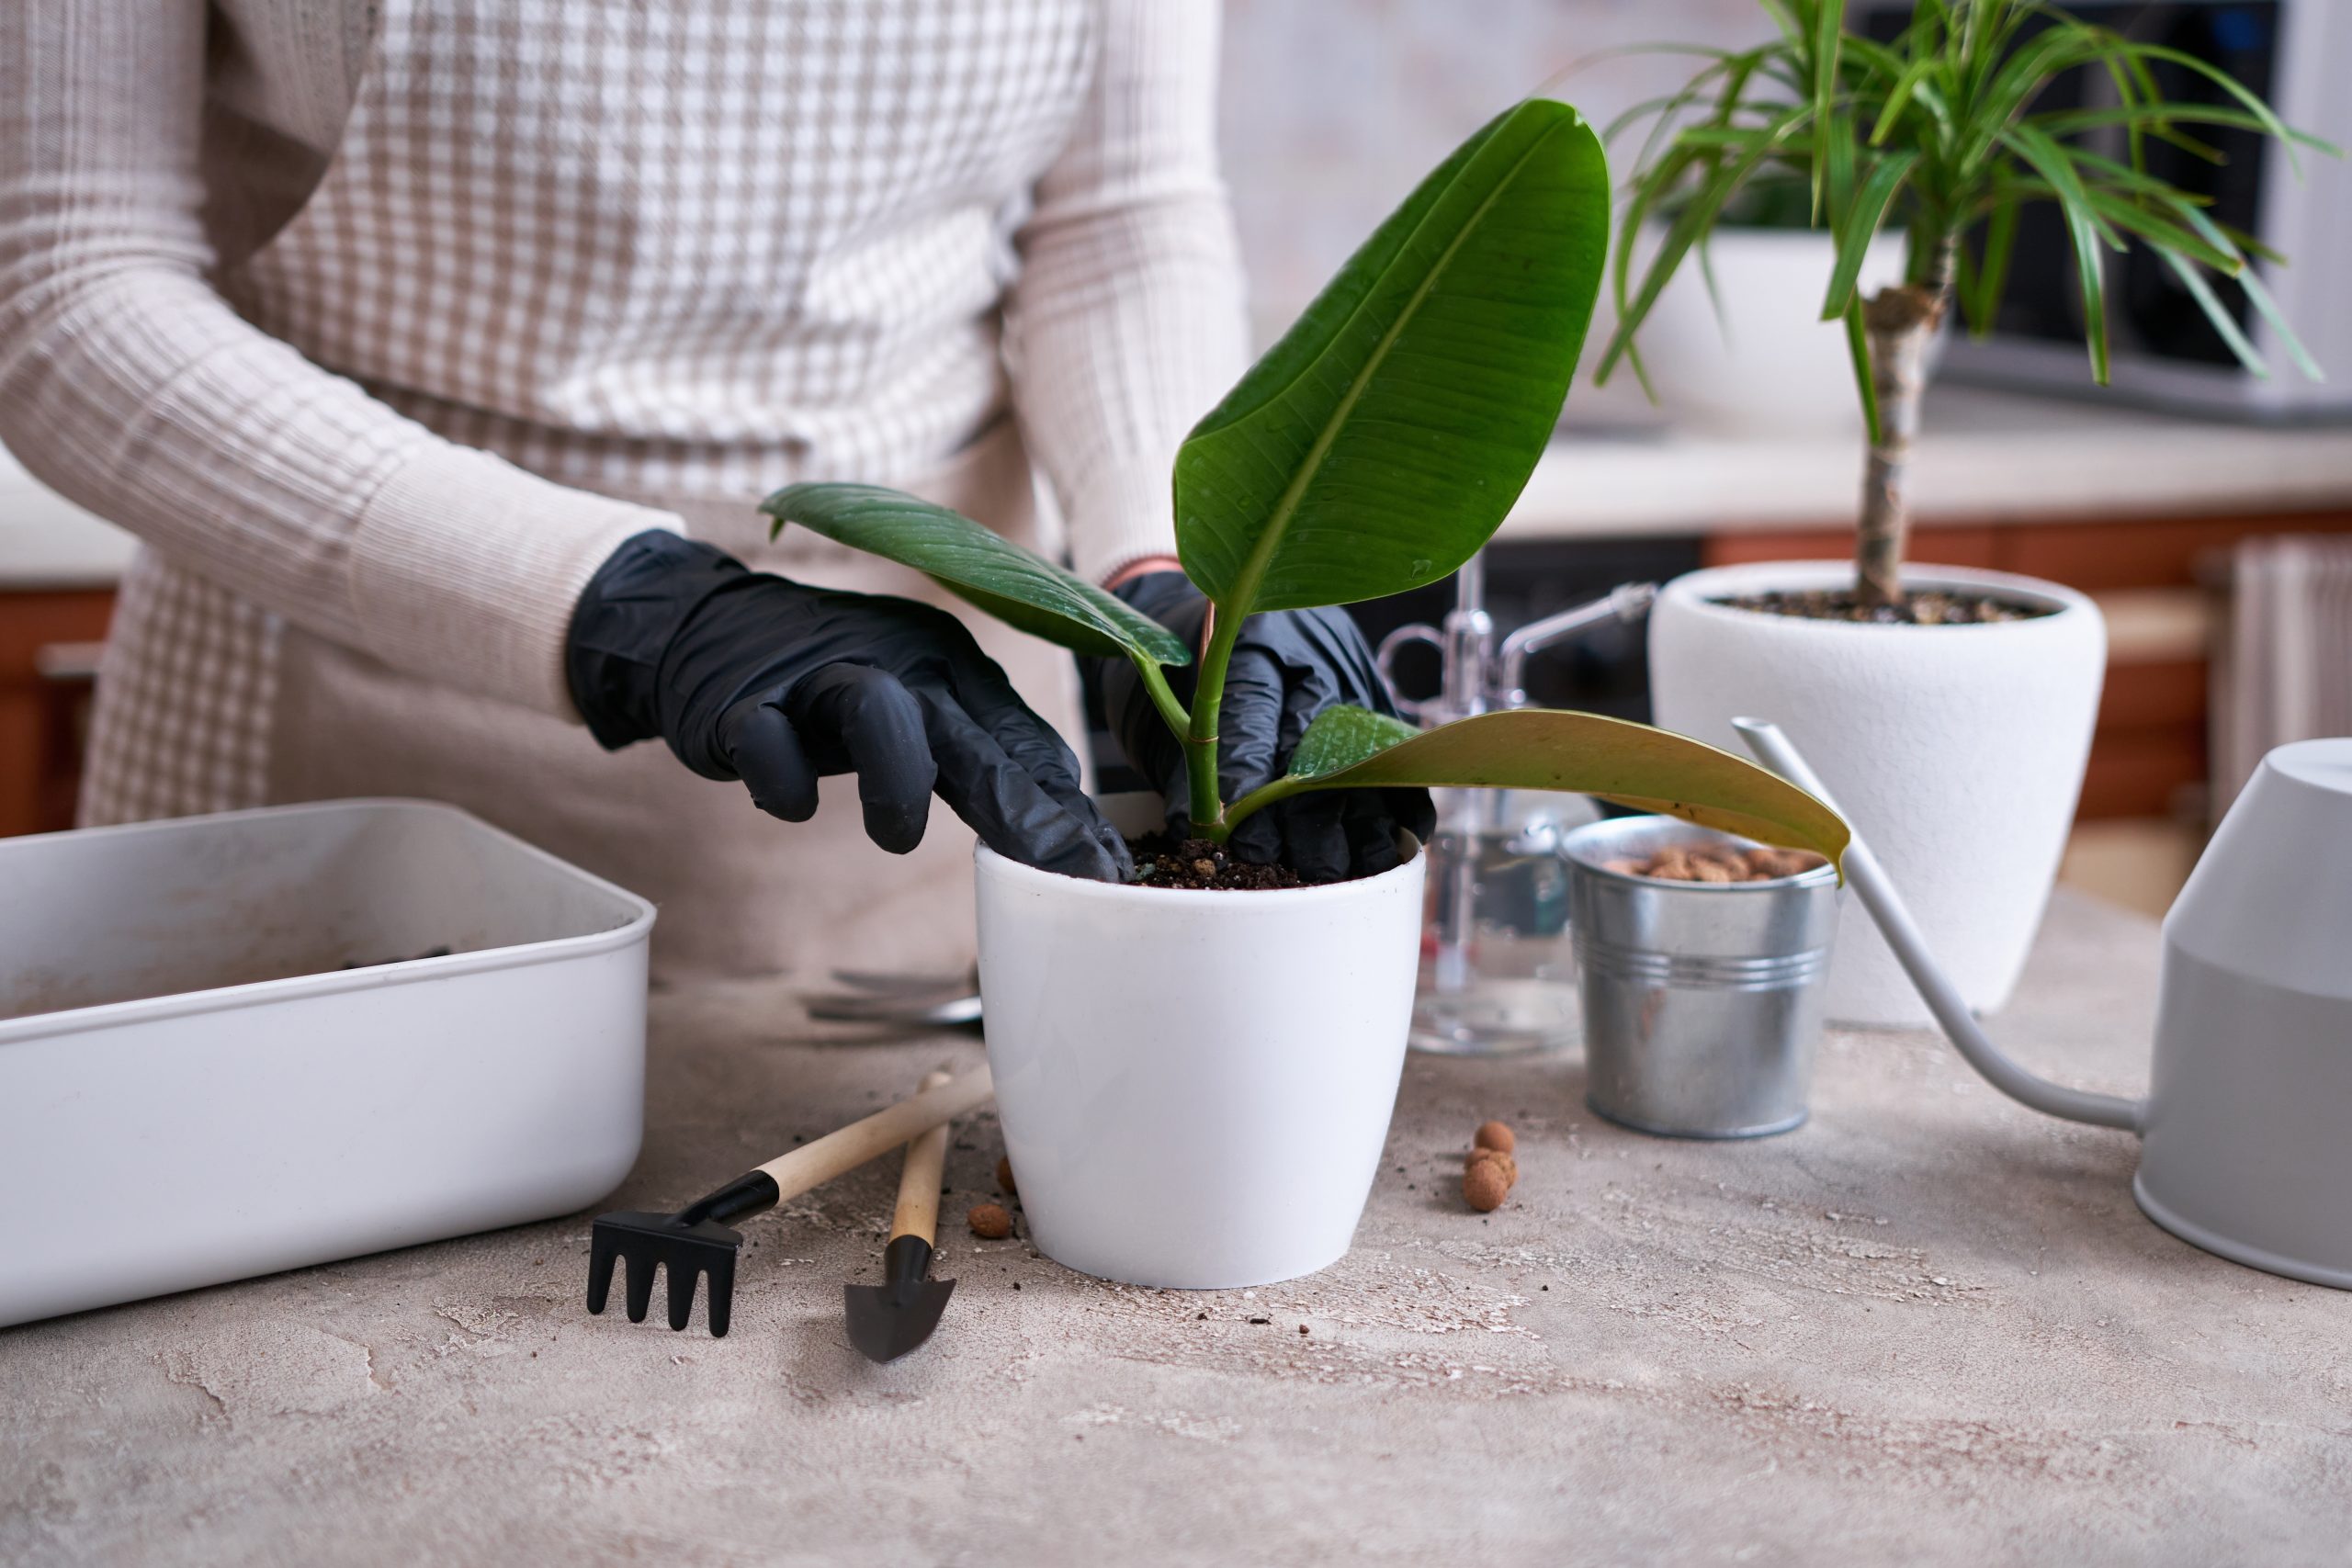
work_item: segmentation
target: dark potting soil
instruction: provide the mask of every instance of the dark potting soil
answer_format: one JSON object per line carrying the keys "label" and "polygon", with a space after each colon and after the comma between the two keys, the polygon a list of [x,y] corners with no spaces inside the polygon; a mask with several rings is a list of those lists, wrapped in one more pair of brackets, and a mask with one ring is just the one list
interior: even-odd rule
{"label": "dark potting soil", "polygon": [[1898,605],[1868,605],[1850,589],[1770,592],[1722,599],[1713,602],[1736,608],[1796,618],[1894,625],[1947,626],[1989,624],[2036,619],[2055,612],[2044,606],[2017,603],[1985,595],[1928,589],[1908,593]]}
{"label": "dark potting soil", "polygon": [[1135,885],[1192,890],[1280,890],[1307,886],[1296,872],[1279,863],[1257,864],[1228,853],[1224,847],[1198,838],[1178,840],[1171,832],[1161,830],[1129,840],[1136,873]]}

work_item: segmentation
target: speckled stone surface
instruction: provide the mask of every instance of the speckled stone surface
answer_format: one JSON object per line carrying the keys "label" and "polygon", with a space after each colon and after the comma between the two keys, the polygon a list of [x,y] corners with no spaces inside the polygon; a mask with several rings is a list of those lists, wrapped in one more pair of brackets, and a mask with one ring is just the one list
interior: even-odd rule
{"label": "speckled stone surface", "polygon": [[[840,1282],[874,1277],[896,1172],[883,1162],[753,1223],[728,1340],[583,1314],[588,1215],[0,1332],[0,1562],[327,1563],[1306,1562],[2344,1562],[2352,1541],[2352,1297],[2252,1272],[2198,1252],[2145,1223],[2130,1201],[2131,1138],[2044,1121],[1998,1099],[1930,1036],[1842,1032],[1826,1043],[1809,1126],[1751,1145],[1662,1143],[1594,1122],[1575,1061],[1498,1065],[1412,1059],[1385,1165],[1351,1255],[1322,1276],[1264,1290],[1193,1295],[1109,1286],[954,1227],[940,1268],[959,1288],[934,1341],[888,1369],[865,1363],[843,1337]],[[657,996],[647,1153],[616,1202],[662,1207],[910,1087],[930,1065],[976,1059],[974,1043],[810,1043],[778,989],[747,987]],[[2083,1085],[2138,1091],[2152,1015],[2157,942],[2148,922],[2062,896],[2000,1036],[2026,1059]],[[1497,1213],[1470,1214],[1454,1184],[1471,1131],[1488,1115],[1516,1125],[1522,1181]],[[993,1187],[994,1125],[959,1125],[948,1168],[950,1219]]]}

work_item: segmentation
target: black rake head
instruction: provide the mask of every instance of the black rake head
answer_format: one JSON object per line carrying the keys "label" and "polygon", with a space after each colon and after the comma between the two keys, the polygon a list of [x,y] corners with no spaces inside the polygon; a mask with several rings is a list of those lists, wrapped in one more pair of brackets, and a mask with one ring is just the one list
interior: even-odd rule
{"label": "black rake head", "polygon": [[742,1240],[741,1233],[711,1221],[684,1225],[677,1215],[640,1212],[614,1212],[594,1222],[587,1306],[592,1314],[605,1310],[616,1263],[625,1263],[624,1288],[627,1316],[633,1323],[646,1320],[657,1267],[667,1270],[669,1326],[681,1332],[689,1325],[698,1273],[710,1276],[707,1324],[713,1337],[724,1337],[729,1325],[735,1260]]}
{"label": "black rake head", "polygon": [[712,1337],[725,1337],[729,1324],[735,1265],[743,1236],[718,1221],[758,1212],[774,1205],[780,1194],[772,1178],[754,1170],[673,1214],[626,1211],[608,1213],[594,1221],[586,1305],[592,1314],[605,1311],[616,1265],[625,1262],[624,1289],[627,1315],[632,1323],[644,1322],[650,1303],[656,1269],[666,1270],[669,1325],[674,1332],[685,1330],[690,1320],[698,1276],[707,1275],[710,1284],[707,1320]]}

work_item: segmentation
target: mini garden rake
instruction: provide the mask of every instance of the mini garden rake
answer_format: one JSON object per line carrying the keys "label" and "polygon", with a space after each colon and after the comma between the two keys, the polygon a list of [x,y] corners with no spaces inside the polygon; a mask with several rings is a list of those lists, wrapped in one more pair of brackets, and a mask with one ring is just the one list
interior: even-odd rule
{"label": "mini garden rake", "polygon": [[682,1331],[689,1325],[697,1276],[707,1276],[710,1283],[707,1322],[713,1337],[724,1337],[729,1325],[735,1262],[743,1236],[723,1222],[751,1216],[807,1191],[988,1101],[994,1089],[985,1065],[970,1075],[938,1085],[744,1173],[675,1213],[620,1211],[599,1216],[593,1227],[587,1307],[592,1314],[605,1311],[616,1266],[625,1263],[624,1298],[629,1321],[643,1322],[650,1307],[656,1268],[666,1270],[669,1325]]}

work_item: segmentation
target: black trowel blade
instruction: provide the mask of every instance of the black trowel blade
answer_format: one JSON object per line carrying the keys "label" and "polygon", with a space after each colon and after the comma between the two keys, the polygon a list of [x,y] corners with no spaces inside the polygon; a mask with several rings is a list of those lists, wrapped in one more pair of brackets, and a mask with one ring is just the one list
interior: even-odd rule
{"label": "black trowel blade", "polygon": [[844,1285],[846,1324],[852,1343],[865,1356],[879,1364],[890,1361],[922,1345],[933,1333],[954,1290],[955,1280],[921,1280],[910,1292],[893,1286]]}

